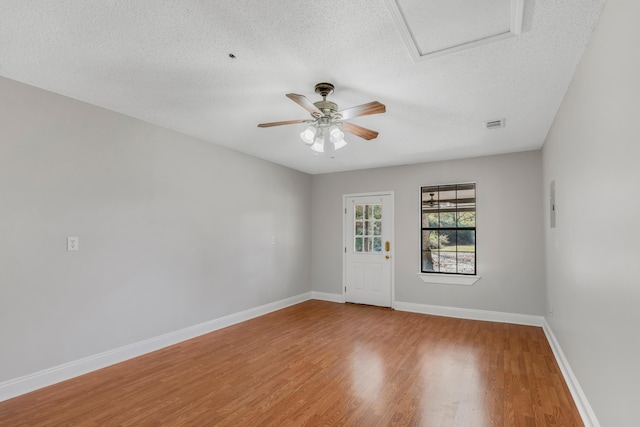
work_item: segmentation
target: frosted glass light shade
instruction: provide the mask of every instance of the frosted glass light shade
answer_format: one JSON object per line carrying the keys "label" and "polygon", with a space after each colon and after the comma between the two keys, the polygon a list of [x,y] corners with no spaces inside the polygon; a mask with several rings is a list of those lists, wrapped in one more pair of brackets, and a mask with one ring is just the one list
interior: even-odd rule
{"label": "frosted glass light shade", "polygon": [[346,141],[344,141],[344,134],[339,128],[335,126],[331,128],[330,133],[330,140],[334,145],[334,150],[338,150],[342,148],[347,145]]}
{"label": "frosted glass light shade", "polygon": [[314,139],[316,135],[316,128],[313,126],[308,126],[300,135],[300,136],[302,140],[305,144],[310,145],[314,143]]}
{"label": "frosted glass light shade", "polygon": [[330,130],[330,138],[331,142],[336,143],[336,142],[341,140],[344,138],[344,134],[339,128],[334,126]]}
{"label": "frosted glass light shade", "polygon": [[314,142],[313,143],[310,148],[314,151],[320,153],[324,152],[324,138],[320,137],[316,137]]}
{"label": "frosted glass light shade", "polygon": [[343,139],[340,140],[336,142],[333,142],[334,146],[334,148],[336,151],[342,148],[347,145],[347,142]]}

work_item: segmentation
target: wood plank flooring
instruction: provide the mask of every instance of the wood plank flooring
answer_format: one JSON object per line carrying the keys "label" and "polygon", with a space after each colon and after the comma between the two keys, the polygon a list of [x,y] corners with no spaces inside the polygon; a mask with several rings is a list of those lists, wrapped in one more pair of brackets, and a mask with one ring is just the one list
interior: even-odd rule
{"label": "wood plank flooring", "polygon": [[415,314],[374,307],[312,300],[110,367],[0,403],[0,426],[412,426],[584,426],[541,328]]}

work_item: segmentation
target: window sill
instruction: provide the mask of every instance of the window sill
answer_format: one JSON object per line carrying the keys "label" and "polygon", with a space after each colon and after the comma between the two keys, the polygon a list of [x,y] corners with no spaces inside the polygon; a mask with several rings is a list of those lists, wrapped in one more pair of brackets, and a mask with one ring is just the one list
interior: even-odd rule
{"label": "window sill", "polygon": [[475,284],[481,277],[476,275],[458,275],[448,274],[426,273],[418,273],[417,276],[425,283],[434,283],[439,284],[458,285],[471,286]]}

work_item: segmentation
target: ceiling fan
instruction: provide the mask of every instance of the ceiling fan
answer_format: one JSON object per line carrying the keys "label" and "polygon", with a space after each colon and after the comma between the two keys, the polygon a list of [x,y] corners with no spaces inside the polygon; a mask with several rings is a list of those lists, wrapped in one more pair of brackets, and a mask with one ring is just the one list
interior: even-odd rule
{"label": "ceiling fan", "polygon": [[327,137],[333,145],[333,150],[338,150],[347,144],[344,140],[344,131],[368,140],[378,137],[378,132],[344,121],[355,117],[383,113],[387,110],[384,104],[375,101],[338,111],[338,105],[325,99],[336,89],[332,83],[317,83],[315,87],[315,92],[323,97],[322,101],[312,103],[309,99],[302,95],[291,93],[285,95],[311,113],[312,119],[293,120],[258,124],[260,128],[301,123],[308,123],[309,125],[300,135],[301,139],[315,152],[324,152],[324,144]]}
{"label": "ceiling fan", "polygon": [[452,203],[448,201],[442,201],[434,199],[434,197],[435,193],[431,192],[430,195],[430,199],[423,203],[426,207],[431,208],[449,207],[452,206]]}

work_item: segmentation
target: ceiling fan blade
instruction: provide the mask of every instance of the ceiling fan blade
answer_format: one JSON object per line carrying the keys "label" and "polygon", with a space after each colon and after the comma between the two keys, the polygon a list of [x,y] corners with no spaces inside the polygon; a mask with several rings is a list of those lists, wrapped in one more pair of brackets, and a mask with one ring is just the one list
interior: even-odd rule
{"label": "ceiling fan blade", "polygon": [[371,102],[354,107],[343,110],[338,112],[342,117],[343,120],[347,120],[355,117],[374,114],[385,113],[386,109],[385,105],[377,101],[373,101]]}
{"label": "ceiling fan blade", "polygon": [[348,132],[355,135],[367,140],[371,140],[376,138],[378,136],[378,132],[369,129],[350,123],[343,123],[342,128],[343,132]]}
{"label": "ceiling fan blade", "polygon": [[258,124],[258,127],[264,128],[269,127],[284,125],[294,124],[299,123],[304,123],[309,121],[305,119],[301,119],[303,120],[298,120],[282,121],[278,122],[264,123]]}
{"label": "ceiling fan blade", "polygon": [[286,96],[304,108],[311,113],[317,113],[322,115],[323,114],[309,99],[302,95],[292,93],[288,93]]}

